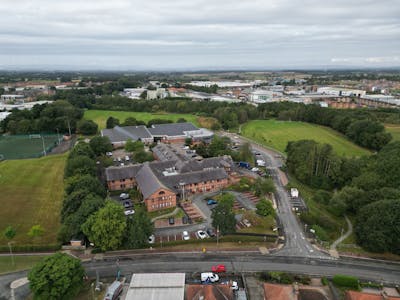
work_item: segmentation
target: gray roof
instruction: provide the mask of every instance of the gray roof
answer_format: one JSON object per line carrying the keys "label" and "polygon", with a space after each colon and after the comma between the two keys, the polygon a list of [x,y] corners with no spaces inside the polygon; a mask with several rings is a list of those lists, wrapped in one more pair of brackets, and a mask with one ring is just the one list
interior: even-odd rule
{"label": "gray roof", "polygon": [[115,166],[109,167],[105,169],[106,180],[108,181],[125,179],[130,178],[136,177],[136,176],[138,172],[142,167],[142,165],[140,164],[135,164],[137,165],[121,166]]}
{"label": "gray roof", "polygon": [[131,282],[127,293],[126,300],[184,300],[185,277],[185,273],[146,273],[142,274],[132,274]]}
{"label": "gray roof", "polygon": [[185,135],[184,131],[189,131],[198,130],[198,128],[191,123],[171,123],[167,124],[155,124],[150,128],[148,129],[153,136],[183,136]]}
{"label": "gray roof", "polygon": [[102,136],[108,136],[111,142],[118,142],[125,141],[129,139],[131,139],[135,141],[138,140],[148,138],[152,138],[152,136],[146,127],[142,125],[138,126],[128,126],[124,127],[116,126],[112,129],[103,129],[101,132]]}
{"label": "gray roof", "polygon": [[221,169],[216,169],[204,170],[193,172],[169,176],[163,176],[160,180],[167,186],[171,189],[176,190],[174,191],[179,191],[179,184],[183,182],[183,183],[187,184],[198,183],[206,181],[221,179],[225,179],[229,177],[225,170],[220,168]]}
{"label": "gray roof", "polygon": [[147,198],[158,190],[162,188],[164,188],[168,189],[156,176],[152,171],[152,170],[149,166],[149,162],[145,162],[142,167],[137,174],[136,179],[137,183],[142,194],[145,200]]}

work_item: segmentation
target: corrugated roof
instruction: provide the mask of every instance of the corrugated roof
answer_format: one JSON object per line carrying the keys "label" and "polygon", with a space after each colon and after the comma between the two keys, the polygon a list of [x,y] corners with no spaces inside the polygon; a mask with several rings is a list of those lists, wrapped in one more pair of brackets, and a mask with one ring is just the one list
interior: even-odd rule
{"label": "corrugated roof", "polygon": [[184,131],[189,131],[198,130],[198,128],[191,123],[186,122],[188,123],[179,123],[159,124],[155,124],[150,128],[148,129],[150,133],[154,136],[185,136]]}
{"label": "corrugated roof", "polygon": [[131,139],[135,141],[140,139],[151,138],[152,138],[152,136],[146,127],[142,125],[138,126],[126,126],[124,127],[116,126],[112,129],[103,129],[101,132],[102,136],[106,136],[109,137],[110,141],[113,142],[118,142],[125,141],[129,139]]}
{"label": "corrugated roof", "polygon": [[133,274],[127,295],[125,299],[128,300],[184,300],[185,277],[185,273],[147,273],[145,274]]}

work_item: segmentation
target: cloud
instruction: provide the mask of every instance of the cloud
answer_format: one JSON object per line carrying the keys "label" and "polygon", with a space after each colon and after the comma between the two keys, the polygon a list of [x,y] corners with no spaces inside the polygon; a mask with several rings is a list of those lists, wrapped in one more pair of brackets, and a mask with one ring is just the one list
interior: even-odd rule
{"label": "cloud", "polygon": [[15,1],[3,0],[0,9],[0,66],[14,64],[20,66],[32,64],[50,67],[61,64],[74,68],[97,66],[107,68],[191,68],[204,68],[212,66],[223,68],[247,67],[254,68],[281,68],[336,65],[388,65],[400,62],[396,59],[375,59],[385,57],[400,57],[400,7],[397,0],[333,0],[328,2],[315,0],[255,0],[249,1],[233,0],[229,2],[222,0],[207,1],[203,0],[154,0],[150,1],[126,0],[68,0],[53,1],[49,0],[19,0],[17,5]]}

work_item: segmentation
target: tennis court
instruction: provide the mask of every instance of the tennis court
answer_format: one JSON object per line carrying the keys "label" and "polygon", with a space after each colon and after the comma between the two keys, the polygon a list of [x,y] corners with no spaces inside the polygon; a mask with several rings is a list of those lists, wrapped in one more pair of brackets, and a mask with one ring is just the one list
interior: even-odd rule
{"label": "tennis court", "polygon": [[[43,156],[44,152],[48,153],[58,144],[58,136],[55,134],[34,134],[32,135],[6,135],[0,136],[0,160],[7,159],[13,159],[34,158]],[[59,138],[62,139],[62,137],[60,134]]]}

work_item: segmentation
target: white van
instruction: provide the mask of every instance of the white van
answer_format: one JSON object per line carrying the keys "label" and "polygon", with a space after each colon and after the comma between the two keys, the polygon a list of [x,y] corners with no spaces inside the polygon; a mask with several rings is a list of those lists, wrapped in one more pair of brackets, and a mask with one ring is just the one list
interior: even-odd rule
{"label": "white van", "polygon": [[204,272],[206,273],[201,273],[201,282],[204,283],[213,283],[219,281],[219,277],[218,275],[211,272]]}

